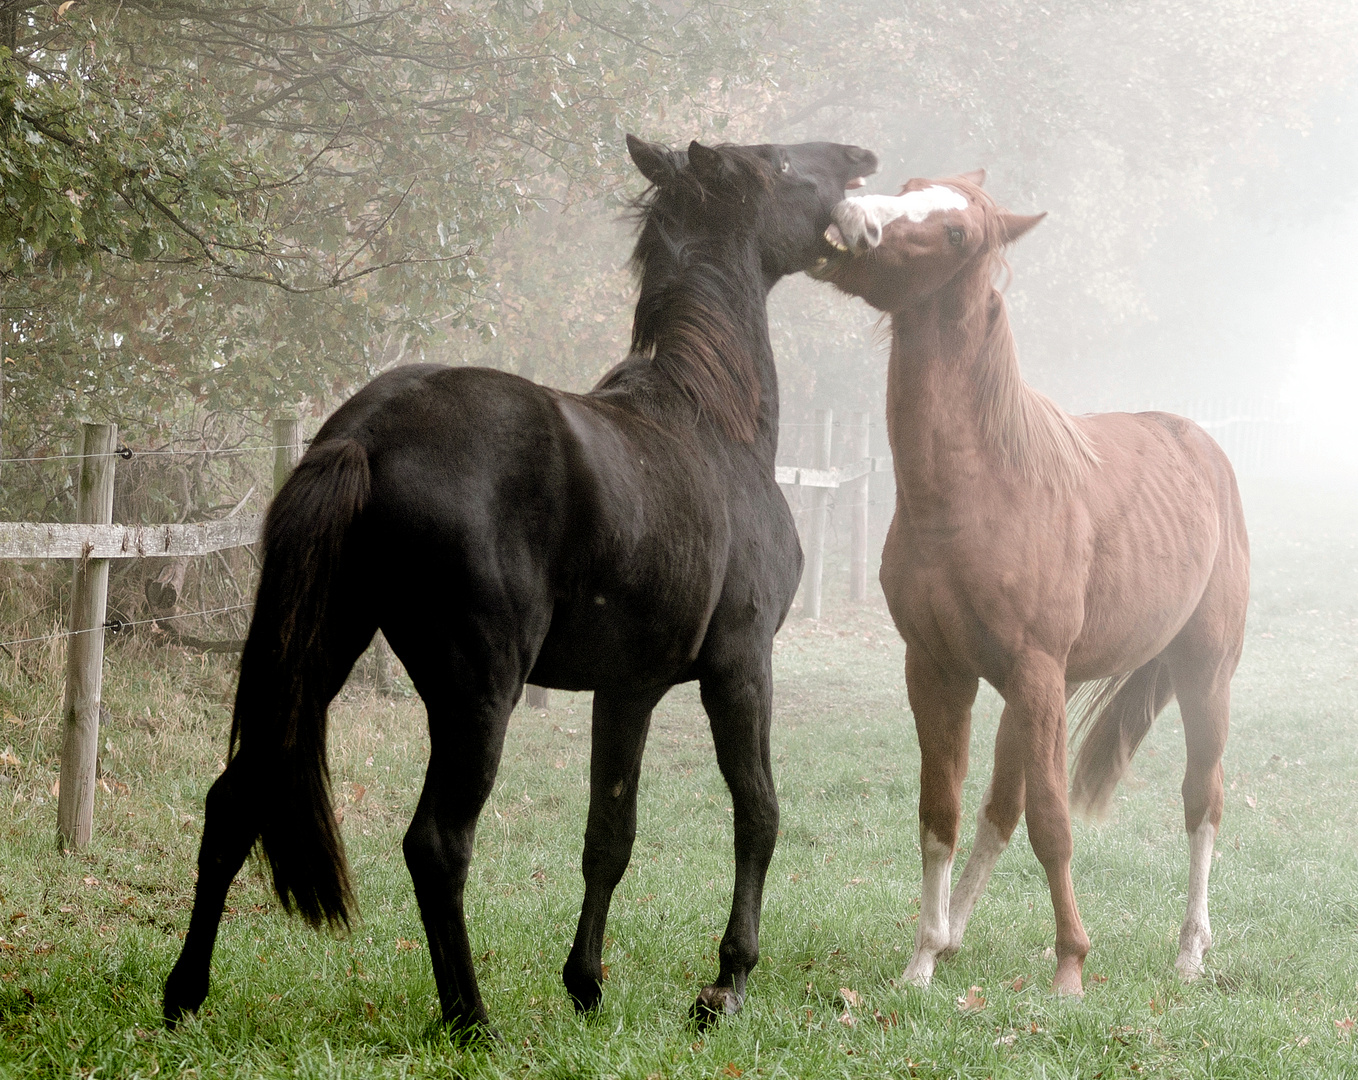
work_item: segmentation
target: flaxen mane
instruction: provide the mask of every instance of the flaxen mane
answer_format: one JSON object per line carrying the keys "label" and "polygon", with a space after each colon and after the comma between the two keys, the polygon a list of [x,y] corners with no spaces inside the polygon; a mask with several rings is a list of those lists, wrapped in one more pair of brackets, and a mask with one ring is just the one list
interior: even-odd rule
{"label": "flaxen mane", "polygon": [[982,436],[1026,477],[1064,489],[1072,487],[1100,460],[1088,438],[1071,417],[1046,396],[1028,386],[1022,378],[1004,297],[994,283],[999,272],[1008,270],[1001,239],[1000,210],[984,190],[961,177],[944,181],[984,210],[987,246],[985,272],[975,276],[977,294],[967,303],[985,303],[987,312],[983,339],[979,344],[978,408]]}

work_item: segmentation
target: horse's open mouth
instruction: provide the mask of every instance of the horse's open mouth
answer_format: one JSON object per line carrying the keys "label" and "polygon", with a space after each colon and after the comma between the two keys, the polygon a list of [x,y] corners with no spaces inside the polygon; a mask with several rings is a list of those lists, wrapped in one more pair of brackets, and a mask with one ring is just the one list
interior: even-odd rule
{"label": "horse's open mouth", "polygon": [[806,272],[811,277],[818,280],[829,280],[839,266],[853,258],[853,253],[845,242],[837,224],[832,222],[822,235],[823,253]]}

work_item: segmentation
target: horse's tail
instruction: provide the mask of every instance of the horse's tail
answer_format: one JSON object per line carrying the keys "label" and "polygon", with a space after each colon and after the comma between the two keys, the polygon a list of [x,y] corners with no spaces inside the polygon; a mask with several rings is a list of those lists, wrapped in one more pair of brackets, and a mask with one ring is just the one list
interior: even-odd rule
{"label": "horse's tail", "polygon": [[1084,684],[1069,701],[1068,712],[1082,715],[1073,736],[1078,742],[1071,784],[1070,802],[1073,809],[1084,816],[1099,819],[1106,817],[1116,786],[1156,717],[1174,694],[1167,667],[1158,656],[1130,673]]}
{"label": "horse's tail", "polygon": [[352,662],[329,615],[337,604],[347,533],[369,496],[371,480],[366,450],[353,439],[340,439],[313,446],[274,498],[264,523],[262,572],[255,609],[243,654],[228,754],[252,778],[261,847],[270,866],[277,894],[286,909],[296,908],[308,923],[348,927],[353,903],[347,861],[332,806],[326,751],[326,707]]}

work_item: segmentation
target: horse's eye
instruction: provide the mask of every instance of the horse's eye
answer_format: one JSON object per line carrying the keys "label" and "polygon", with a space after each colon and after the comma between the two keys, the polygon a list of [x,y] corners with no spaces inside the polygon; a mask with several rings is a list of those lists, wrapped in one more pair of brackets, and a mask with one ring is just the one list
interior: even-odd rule
{"label": "horse's eye", "polygon": [[965,234],[963,229],[955,227],[949,227],[947,231],[950,244],[955,247],[961,246],[965,239]]}
{"label": "horse's eye", "polygon": [[781,160],[780,168],[780,172],[787,173],[790,168],[790,161],[785,158]]}

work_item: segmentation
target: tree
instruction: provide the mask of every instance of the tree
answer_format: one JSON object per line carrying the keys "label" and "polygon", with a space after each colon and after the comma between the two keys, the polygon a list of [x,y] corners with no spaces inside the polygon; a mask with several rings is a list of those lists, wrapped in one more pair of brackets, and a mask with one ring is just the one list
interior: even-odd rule
{"label": "tree", "polygon": [[622,133],[682,104],[717,69],[757,78],[761,64],[749,32],[766,9],[740,12],[706,1],[684,8],[610,0],[404,4],[389,0],[311,0],[306,4],[220,0],[81,0],[55,8],[2,0],[12,27],[13,50],[0,61],[0,175],[4,180],[0,281],[10,332],[8,445],[39,445],[80,415],[116,418],[150,438],[193,407],[257,411],[307,404],[317,409],[454,324],[490,336],[483,260],[495,237],[548,196],[575,201],[611,191],[625,174]]}

